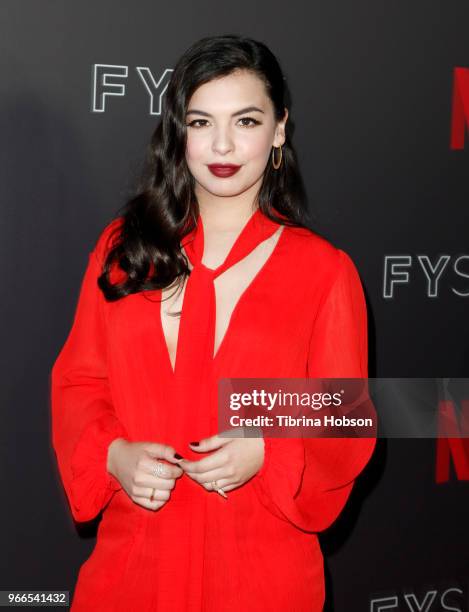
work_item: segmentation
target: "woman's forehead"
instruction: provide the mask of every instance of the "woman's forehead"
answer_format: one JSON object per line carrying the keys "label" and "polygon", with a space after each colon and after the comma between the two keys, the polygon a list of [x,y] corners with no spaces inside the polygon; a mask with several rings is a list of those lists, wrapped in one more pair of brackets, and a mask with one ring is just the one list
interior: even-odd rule
{"label": "woman's forehead", "polygon": [[263,110],[267,96],[263,82],[256,76],[251,73],[244,72],[242,73],[226,75],[212,80],[199,86],[190,98],[189,105],[189,109],[193,107],[202,110],[202,105],[205,112],[211,112],[210,109],[231,113],[233,113],[244,107],[255,106]]}

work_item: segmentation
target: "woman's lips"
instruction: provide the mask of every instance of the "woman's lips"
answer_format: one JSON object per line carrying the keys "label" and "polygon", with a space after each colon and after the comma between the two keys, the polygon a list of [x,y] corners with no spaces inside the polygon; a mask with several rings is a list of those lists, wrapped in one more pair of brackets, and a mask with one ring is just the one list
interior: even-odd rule
{"label": "woman's lips", "polygon": [[237,165],[229,164],[219,165],[221,164],[211,164],[207,166],[211,172],[216,176],[221,177],[228,177],[233,175],[239,170],[241,166]]}

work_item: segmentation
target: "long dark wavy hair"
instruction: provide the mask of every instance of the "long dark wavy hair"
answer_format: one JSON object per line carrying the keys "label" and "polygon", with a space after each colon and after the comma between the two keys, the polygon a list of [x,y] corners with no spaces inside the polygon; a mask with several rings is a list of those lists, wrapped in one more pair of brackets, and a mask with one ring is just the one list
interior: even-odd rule
{"label": "long dark wavy hair", "polygon": [[[182,280],[190,273],[187,260],[181,249],[181,241],[195,226],[199,210],[194,188],[195,181],[186,164],[186,113],[189,100],[198,87],[212,80],[240,70],[248,70],[260,78],[273,105],[276,121],[283,120],[285,107],[290,108],[287,83],[277,59],[265,44],[250,38],[229,34],[202,38],[186,50],[175,66],[165,94],[162,115],[149,144],[143,170],[136,194],[119,211],[119,235],[106,255],[98,283],[107,300],[111,301],[145,290],[162,289]],[[277,171],[267,162],[262,183],[257,195],[258,206],[267,217],[284,226],[307,227],[309,222],[305,192],[295,152],[291,143],[292,120],[289,112],[285,133],[282,163]],[[113,262],[127,274],[123,282],[111,284],[110,273]]]}

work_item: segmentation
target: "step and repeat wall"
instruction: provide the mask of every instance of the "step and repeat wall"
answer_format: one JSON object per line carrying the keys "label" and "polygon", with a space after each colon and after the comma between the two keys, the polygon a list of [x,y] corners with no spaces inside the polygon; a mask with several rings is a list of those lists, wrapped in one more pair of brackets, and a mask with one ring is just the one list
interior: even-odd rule
{"label": "step and repeat wall", "polygon": [[[186,48],[204,35],[240,33],[265,42],[277,56],[290,86],[293,137],[316,227],[354,260],[363,282],[369,310],[370,377],[465,377],[469,375],[469,155],[467,132],[469,117],[469,4],[461,2],[385,2],[321,0],[310,2],[164,3],[142,2],[7,1],[0,5],[2,76],[0,83],[1,182],[0,245],[5,280],[1,308],[3,358],[1,387],[2,563],[0,590],[73,590],[78,569],[94,548],[97,523],[74,525],[60,483],[51,444],[48,386],[50,368],[69,331],[88,254],[100,230],[133,192],[148,142],[165,104],[165,89],[175,62]],[[325,557],[327,609],[337,612],[468,610],[469,597],[469,440],[432,439],[380,439],[373,460],[361,476],[340,518],[320,538]]]}

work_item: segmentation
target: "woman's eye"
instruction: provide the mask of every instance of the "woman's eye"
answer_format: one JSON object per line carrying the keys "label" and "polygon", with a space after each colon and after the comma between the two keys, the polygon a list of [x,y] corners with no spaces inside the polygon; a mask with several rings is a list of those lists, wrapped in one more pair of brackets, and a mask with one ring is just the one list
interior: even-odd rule
{"label": "woman's eye", "polygon": [[195,125],[197,123],[206,121],[207,120],[200,119],[198,120],[194,120],[190,123],[186,125],[189,127],[200,127]]}
{"label": "woman's eye", "polygon": [[245,118],[241,118],[240,121],[249,121],[253,122],[251,125],[247,124],[249,125],[244,124],[244,127],[250,127],[254,125],[258,125],[260,122],[250,117],[243,117]]}

